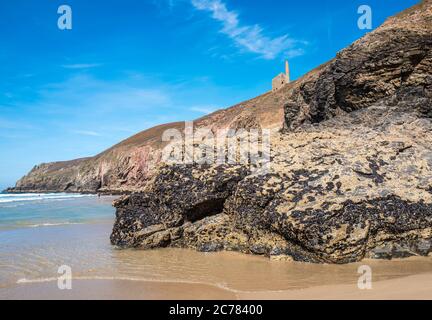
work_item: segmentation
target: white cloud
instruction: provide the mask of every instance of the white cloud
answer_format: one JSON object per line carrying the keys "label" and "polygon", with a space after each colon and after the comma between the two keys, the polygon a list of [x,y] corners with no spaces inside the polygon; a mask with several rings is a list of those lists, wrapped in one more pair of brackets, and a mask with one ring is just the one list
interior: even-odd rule
{"label": "white cloud", "polygon": [[73,133],[81,135],[90,136],[98,137],[102,136],[101,134],[94,131],[80,130],[77,130],[73,131]]}
{"label": "white cloud", "polygon": [[[77,112],[79,113],[83,110],[89,110],[103,114],[110,112],[122,110],[126,112],[141,109],[147,109],[166,106],[171,103],[171,98],[164,88],[143,88],[124,82],[113,82],[100,80],[85,74],[81,74],[72,76],[64,82],[47,85],[38,91],[42,101],[37,107],[37,109],[55,113],[65,111]],[[75,109],[79,106],[78,110]]]}
{"label": "white cloud", "polygon": [[154,85],[143,82],[136,82],[128,79],[121,81],[108,81],[99,79],[87,74],[80,74],[70,77],[63,82],[47,84],[39,88],[35,93],[37,99],[31,103],[20,101],[16,101],[14,106],[9,115],[0,115],[0,133],[11,128],[22,128],[24,124],[16,121],[23,114],[27,120],[31,116],[31,122],[39,131],[48,128],[52,131],[56,130],[61,134],[65,133],[93,137],[102,136],[106,138],[113,137],[124,137],[125,132],[133,133],[156,124],[158,114],[168,113],[175,118],[174,105],[171,95],[173,91],[163,85]]}
{"label": "white cloud", "polygon": [[[34,129],[34,126],[25,122],[24,122],[17,120],[16,121],[5,119],[0,117],[0,129],[17,130],[29,130]],[[1,105],[0,107],[1,109]]]}
{"label": "white cloud", "polygon": [[192,107],[188,109],[191,111],[205,114],[209,114],[214,112],[218,109],[214,107],[201,107],[197,106],[199,107]]}
{"label": "white cloud", "polygon": [[101,64],[97,64],[96,63],[92,64],[72,64],[62,65],[63,68],[70,69],[86,69],[93,68],[101,66]]}
{"label": "white cloud", "polygon": [[226,4],[219,0],[190,0],[195,9],[212,13],[212,18],[222,23],[222,27],[221,32],[226,35],[234,41],[236,45],[250,52],[258,54],[265,59],[273,59],[281,55],[287,58],[295,57],[303,54],[303,50],[298,47],[299,42],[291,38],[287,35],[283,35],[279,37],[273,38],[264,35],[264,31],[262,27],[258,25],[241,25],[238,14],[234,11],[228,10]]}

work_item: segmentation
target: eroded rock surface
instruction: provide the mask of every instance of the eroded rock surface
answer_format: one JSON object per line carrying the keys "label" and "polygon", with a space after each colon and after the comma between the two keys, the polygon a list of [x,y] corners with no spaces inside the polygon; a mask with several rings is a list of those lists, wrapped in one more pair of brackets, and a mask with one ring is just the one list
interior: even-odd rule
{"label": "eroded rock surface", "polygon": [[365,257],[386,258],[428,254],[432,249],[432,123],[431,118],[421,118],[415,113],[402,113],[382,107],[372,107],[341,116],[337,121],[330,121],[295,132],[279,134],[273,138],[271,172],[250,174],[248,167],[239,165],[227,166],[165,166],[143,193],[127,196],[116,202],[117,218],[111,238],[113,244],[129,247],[150,248],[170,246],[187,247],[204,251],[229,250],[272,256],[287,256],[299,261],[338,263],[357,261]]}
{"label": "eroded rock surface", "polygon": [[384,25],[356,42],[333,60],[279,91],[285,101],[285,130],[271,135],[271,169],[266,171],[252,171],[248,165],[162,165],[141,193],[126,196],[115,202],[117,215],[111,239],[114,245],[147,249],[167,246],[192,248],[203,251],[230,250],[309,262],[344,263],[358,261],[366,257],[375,258],[407,257],[413,255],[428,255],[432,250],[432,34],[432,2],[428,0],[388,20]]}

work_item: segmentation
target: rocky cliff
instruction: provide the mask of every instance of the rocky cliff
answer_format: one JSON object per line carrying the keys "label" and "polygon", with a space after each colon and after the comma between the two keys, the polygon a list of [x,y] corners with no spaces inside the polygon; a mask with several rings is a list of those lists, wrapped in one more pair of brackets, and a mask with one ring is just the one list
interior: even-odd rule
{"label": "rocky cliff", "polygon": [[[311,262],[344,263],[358,261],[366,257],[385,258],[428,255],[432,249],[432,1],[428,0],[388,20],[380,27],[342,51],[332,60],[277,92],[277,99],[269,95],[275,106],[283,102],[284,116],[284,129],[271,134],[270,166],[256,168],[248,163],[235,162],[219,164],[159,164],[140,192],[121,198],[114,203],[117,210],[111,241],[114,245],[147,249],[170,246],[192,248],[203,251],[230,250],[265,255],[277,258]],[[247,121],[238,121],[239,125],[253,122],[253,116]],[[255,119],[255,123],[265,129],[262,122]]]}
{"label": "rocky cliff", "polygon": [[[169,130],[175,130],[184,131],[185,122],[179,122],[161,125],[141,132],[125,140],[94,157],[75,160],[42,164],[36,166],[25,176],[17,182],[15,187],[7,190],[9,192],[73,192],[94,193],[98,192],[117,193],[125,193],[141,190],[145,185],[161,161],[163,148],[169,143],[162,140],[163,133]],[[194,127],[198,129],[204,127],[213,130],[221,130],[225,128],[248,128],[260,126],[267,128],[278,129],[283,128],[284,118],[283,107],[288,98],[282,92],[270,92],[241,103],[227,109],[223,109],[194,121]]]}

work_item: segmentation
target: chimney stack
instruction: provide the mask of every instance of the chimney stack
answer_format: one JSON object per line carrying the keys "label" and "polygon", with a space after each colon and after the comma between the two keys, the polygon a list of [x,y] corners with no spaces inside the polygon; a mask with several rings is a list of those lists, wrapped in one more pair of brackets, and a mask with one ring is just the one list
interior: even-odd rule
{"label": "chimney stack", "polygon": [[286,75],[287,83],[290,83],[290,70],[288,60],[285,61]]}

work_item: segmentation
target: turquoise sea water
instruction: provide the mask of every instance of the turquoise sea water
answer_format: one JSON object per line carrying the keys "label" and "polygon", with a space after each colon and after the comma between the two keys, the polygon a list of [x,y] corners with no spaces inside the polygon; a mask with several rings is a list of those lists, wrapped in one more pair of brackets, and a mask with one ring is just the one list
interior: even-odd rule
{"label": "turquoise sea water", "polygon": [[108,220],[112,220],[114,213],[111,203],[106,197],[100,198],[94,195],[86,195],[74,194],[59,193],[55,194],[0,194],[0,230],[32,227],[33,228],[72,224],[80,224]]}
{"label": "turquoise sea water", "polygon": [[[93,195],[69,194],[64,193],[50,194],[8,194],[2,193],[0,197],[0,288],[16,284],[20,279],[39,279],[57,276],[57,268],[64,264],[73,266],[75,271],[99,268],[107,262],[106,255],[110,254],[111,248],[109,238],[116,210],[112,206],[112,201],[117,197],[100,197]],[[104,259],[100,258],[104,254]]]}

